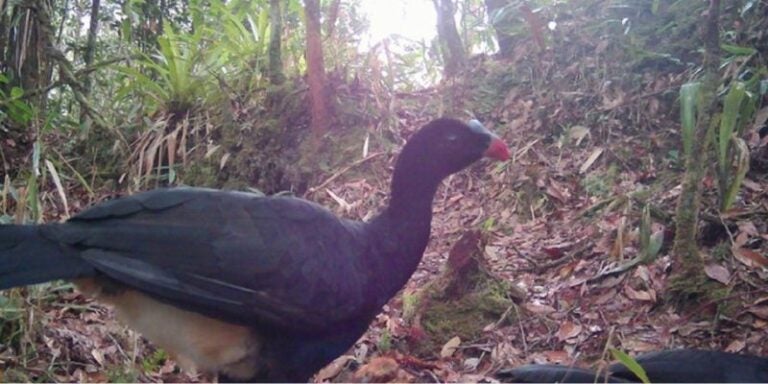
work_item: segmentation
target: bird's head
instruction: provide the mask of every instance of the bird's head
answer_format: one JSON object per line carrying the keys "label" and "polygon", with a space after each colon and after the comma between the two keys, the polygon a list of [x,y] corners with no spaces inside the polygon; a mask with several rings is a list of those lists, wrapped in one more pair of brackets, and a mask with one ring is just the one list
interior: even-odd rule
{"label": "bird's head", "polygon": [[479,121],[475,120],[465,123],[455,119],[441,118],[430,122],[413,135],[404,148],[398,161],[398,167],[421,169],[441,179],[453,173],[460,171],[483,157],[487,157],[501,161],[509,159],[509,152],[505,143],[497,136],[484,127]]}

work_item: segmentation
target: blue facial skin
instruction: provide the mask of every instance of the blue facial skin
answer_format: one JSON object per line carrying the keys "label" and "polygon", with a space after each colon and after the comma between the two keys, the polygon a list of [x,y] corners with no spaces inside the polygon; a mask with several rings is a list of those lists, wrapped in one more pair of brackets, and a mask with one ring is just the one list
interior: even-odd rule
{"label": "blue facial skin", "polygon": [[467,124],[474,133],[482,134],[487,135],[494,139],[498,139],[498,136],[484,127],[482,123],[475,119],[472,119],[467,122]]}
{"label": "blue facial skin", "polygon": [[488,134],[489,132],[483,125],[482,123],[475,119],[474,119],[467,121],[467,124],[471,129],[474,132],[481,134]]}

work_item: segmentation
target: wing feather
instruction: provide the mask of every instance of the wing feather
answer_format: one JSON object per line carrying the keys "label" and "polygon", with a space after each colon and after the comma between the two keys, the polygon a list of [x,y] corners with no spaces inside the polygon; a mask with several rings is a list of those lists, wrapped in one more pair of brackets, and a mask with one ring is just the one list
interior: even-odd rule
{"label": "wing feather", "polygon": [[148,192],[101,204],[84,212],[65,224],[51,227],[47,234],[81,251],[81,256],[100,271],[114,279],[167,302],[234,322],[259,322],[296,329],[328,328],[353,316],[371,304],[366,299],[366,273],[359,257],[369,249],[361,224],[338,219],[323,207],[300,199],[263,197],[251,194],[192,188],[181,188]]}

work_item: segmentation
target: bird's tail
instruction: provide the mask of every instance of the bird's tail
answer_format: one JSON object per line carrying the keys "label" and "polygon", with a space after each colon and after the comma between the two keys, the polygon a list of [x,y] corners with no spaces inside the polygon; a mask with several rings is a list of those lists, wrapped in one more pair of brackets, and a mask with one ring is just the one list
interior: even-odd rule
{"label": "bird's tail", "polygon": [[73,248],[48,239],[41,232],[45,226],[25,225],[0,225],[0,290],[18,286],[34,284],[60,279],[82,277],[94,273],[93,268],[79,257]]}

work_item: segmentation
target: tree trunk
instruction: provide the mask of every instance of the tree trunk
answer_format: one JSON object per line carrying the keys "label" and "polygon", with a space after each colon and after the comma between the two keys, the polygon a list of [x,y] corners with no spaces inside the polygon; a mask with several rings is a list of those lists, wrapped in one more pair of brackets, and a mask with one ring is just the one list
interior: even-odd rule
{"label": "tree trunk", "polygon": [[[0,52],[3,72],[8,77],[9,83],[3,86],[8,90],[18,86],[26,92],[44,89],[48,84],[47,74],[50,61],[45,49],[50,37],[46,32],[50,29],[50,25],[42,25],[44,19],[49,23],[49,19],[38,17],[52,6],[43,0],[26,1],[19,3],[0,1],[4,17],[8,15],[7,19],[3,18],[3,46],[4,52]],[[5,129],[0,129],[5,140],[0,140],[0,146],[2,166],[1,176],[19,169],[21,163],[26,162],[36,139],[41,122],[40,116],[46,116],[46,93],[40,92],[34,96],[26,98],[25,102],[36,110],[36,114],[29,122],[21,123],[7,118],[3,123]]]}
{"label": "tree trunk", "polygon": [[450,78],[457,74],[464,66],[466,61],[466,53],[456,26],[454,19],[454,15],[455,11],[453,5],[452,0],[432,0],[437,13],[437,19],[438,39],[440,43],[441,52],[444,62],[444,74],[446,78]]}
{"label": "tree trunk", "polygon": [[281,0],[270,0],[270,38],[268,52],[268,74],[271,84],[276,85],[282,84],[285,80],[283,72],[283,66],[281,45],[282,29],[282,11],[280,6]]}
{"label": "tree trunk", "polygon": [[329,131],[332,115],[326,91],[326,77],[325,72],[322,46],[319,1],[317,0],[305,0],[306,35],[308,76],[309,90],[311,109],[311,130],[315,141]]}
{"label": "tree trunk", "polygon": [[[45,70],[44,52],[46,45],[44,40],[46,36],[41,30],[38,18],[35,17],[35,6],[44,6],[41,2],[35,2],[34,6],[29,8],[24,7],[19,9],[21,14],[20,23],[18,27],[18,35],[16,35],[16,52],[11,63],[15,73],[21,73],[17,83],[25,90],[31,90],[43,87],[46,83],[44,74]],[[44,111],[45,101],[45,97],[41,96],[35,99],[35,105]]]}
{"label": "tree trunk", "polygon": [[5,60],[8,49],[8,44],[10,37],[11,29],[9,23],[9,5],[7,0],[0,0],[0,73],[4,73],[8,70],[7,61]]}
{"label": "tree trunk", "polygon": [[701,186],[705,173],[709,155],[710,132],[718,107],[716,94],[719,81],[718,71],[719,57],[719,36],[718,27],[720,0],[710,0],[709,14],[702,32],[705,47],[704,56],[704,76],[700,90],[700,104],[703,108],[698,115],[695,130],[695,138],[691,152],[691,156],[685,159],[686,169],[676,213],[676,233],[672,251],[676,258],[676,263],[673,270],[674,276],[670,292],[676,302],[685,302],[701,293],[701,283],[704,279],[703,267],[696,242],[701,195]]}
{"label": "tree trunk", "polygon": [[[89,29],[87,38],[87,42],[83,60],[86,68],[92,65],[94,60],[96,44],[96,40],[98,31],[98,22],[100,6],[100,0],[92,0]],[[91,73],[86,73],[83,80],[83,96],[87,98],[90,96],[92,85]],[[84,124],[86,121],[87,115],[84,110],[80,112],[80,125]]]}
{"label": "tree trunk", "polygon": [[328,16],[326,22],[326,36],[328,39],[332,39],[335,30],[335,26],[337,21],[340,8],[340,0],[332,0],[329,6],[328,11]]}
{"label": "tree trunk", "polygon": [[485,0],[486,10],[490,21],[492,22],[499,47],[499,55],[503,58],[507,58],[511,57],[514,50],[514,39],[503,31],[503,29],[499,27],[504,24],[506,18],[500,18],[496,21],[494,16],[506,6],[508,5],[509,0]]}

